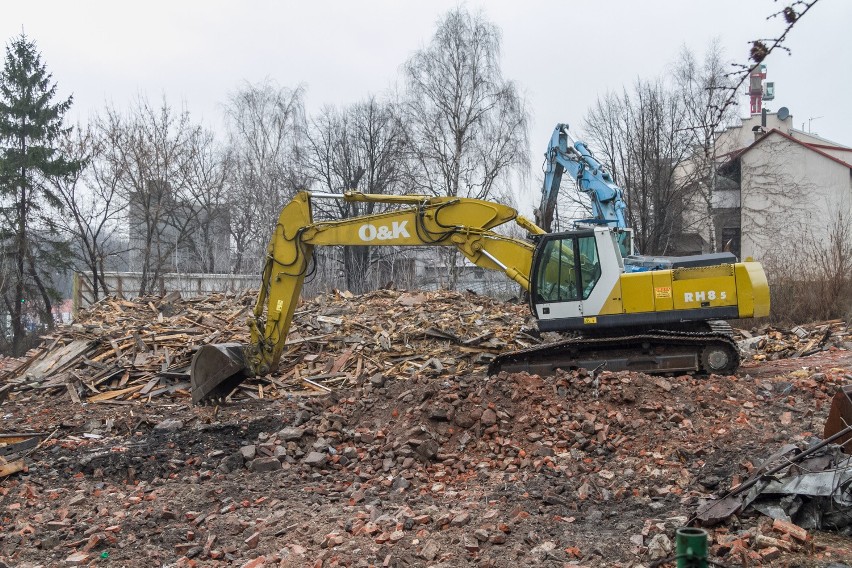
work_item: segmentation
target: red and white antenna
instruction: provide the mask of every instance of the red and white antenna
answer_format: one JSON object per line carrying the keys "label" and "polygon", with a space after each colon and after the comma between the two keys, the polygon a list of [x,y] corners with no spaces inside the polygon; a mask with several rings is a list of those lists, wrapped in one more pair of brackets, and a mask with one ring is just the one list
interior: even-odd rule
{"label": "red and white antenna", "polygon": [[774,82],[763,82],[766,77],[766,65],[761,64],[754,67],[751,72],[750,77],[748,93],[750,98],[750,114],[760,114],[762,111],[762,101],[770,101],[774,99]]}

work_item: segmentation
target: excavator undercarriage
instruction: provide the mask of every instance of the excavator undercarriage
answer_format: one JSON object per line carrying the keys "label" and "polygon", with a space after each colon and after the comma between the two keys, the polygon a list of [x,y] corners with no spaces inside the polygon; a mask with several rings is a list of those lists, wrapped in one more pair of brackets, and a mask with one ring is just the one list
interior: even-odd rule
{"label": "excavator undercarriage", "polygon": [[493,375],[504,371],[510,373],[523,371],[544,376],[551,375],[558,369],[568,370],[583,368],[588,370],[629,371],[639,371],[649,373],[679,373],[730,374],[738,368],[740,361],[738,348],[732,337],[730,325],[722,321],[712,321],[703,326],[687,325],[666,329],[632,330],[628,333],[602,336],[586,335],[498,355],[489,365],[489,374]]}

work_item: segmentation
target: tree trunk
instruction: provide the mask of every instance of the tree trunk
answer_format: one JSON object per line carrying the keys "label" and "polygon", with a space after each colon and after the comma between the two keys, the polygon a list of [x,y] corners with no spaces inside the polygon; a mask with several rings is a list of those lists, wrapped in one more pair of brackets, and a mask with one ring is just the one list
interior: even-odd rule
{"label": "tree trunk", "polygon": [[712,154],[708,159],[710,180],[709,187],[709,193],[707,197],[707,213],[709,221],[709,230],[708,234],[710,251],[709,252],[713,253],[717,252],[717,239],[715,221],[713,211],[713,197],[715,192],[716,182],[715,145],[714,141]]}
{"label": "tree trunk", "polygon": [[[94,272],[96,288],[98,280],[99,282],[105,298],[109,293],[109,289],[106,283],[104,265],[104,260],[102,256],[99,260],[98,264],[95,268],[95,272]],[[97,293],[96,296],[97,299]]]}
{"label": "tree trunk", "polygon": [[343,248],[345,279],[347,288],[351,293],[360,294],[366,292],[369,288],[367,277],[369,262],[370,248],[362,246],[346,246]]}
{"label": "tree trunk", "polygon": [[[16,280],[15,285],[14,308],[12,315],[13,343],[13,354],[17,356],[22,355],[25,333],[23,322],[24,282],[24,259],[26,247],[26,201],[27,197],[26,184],[26,170],[22,163],[21,169],[20,188],[20,200],[18,204],[18,220],[16,262]],[[25,154],[25,138],[22,134],[20,141],[20,146],[22,161]],[[22,119],[22,132],[25,132],[26,123]]]}

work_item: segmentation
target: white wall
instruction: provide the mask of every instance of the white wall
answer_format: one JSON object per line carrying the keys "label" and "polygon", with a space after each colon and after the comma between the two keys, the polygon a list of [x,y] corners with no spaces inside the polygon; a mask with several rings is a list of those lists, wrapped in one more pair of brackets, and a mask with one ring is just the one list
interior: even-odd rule
{"label": "white wall", "polygon": [[827,238],[832,219],[841,211],[848,219],[852,214],[852,185],[849,168],[781,136],[773,135],[742,156],[742,191],[741,196],[742,214],[742,256],[760,260],[774,257],[805,239],[810,238],[820,241]]}

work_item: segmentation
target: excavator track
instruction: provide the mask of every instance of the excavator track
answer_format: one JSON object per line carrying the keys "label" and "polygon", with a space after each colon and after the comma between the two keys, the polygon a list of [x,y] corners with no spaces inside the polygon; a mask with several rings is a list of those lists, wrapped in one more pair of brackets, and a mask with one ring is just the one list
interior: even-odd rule
{"label": "excavator track", "polygon": [[583,368],[591,370],[601,367],[610,371],[626,370],[653,373],[693,372],[711,374],[730,374],[736,371],[740,362],[739,350],[733,339],[730,326],[724,321],[706,322],[710,331],[650,330],[630,335],[599,337],[579,337],[498,355],[489,366],[489,374],[524,371],[544,376],[552,374],[560,368],[565,370]]}

